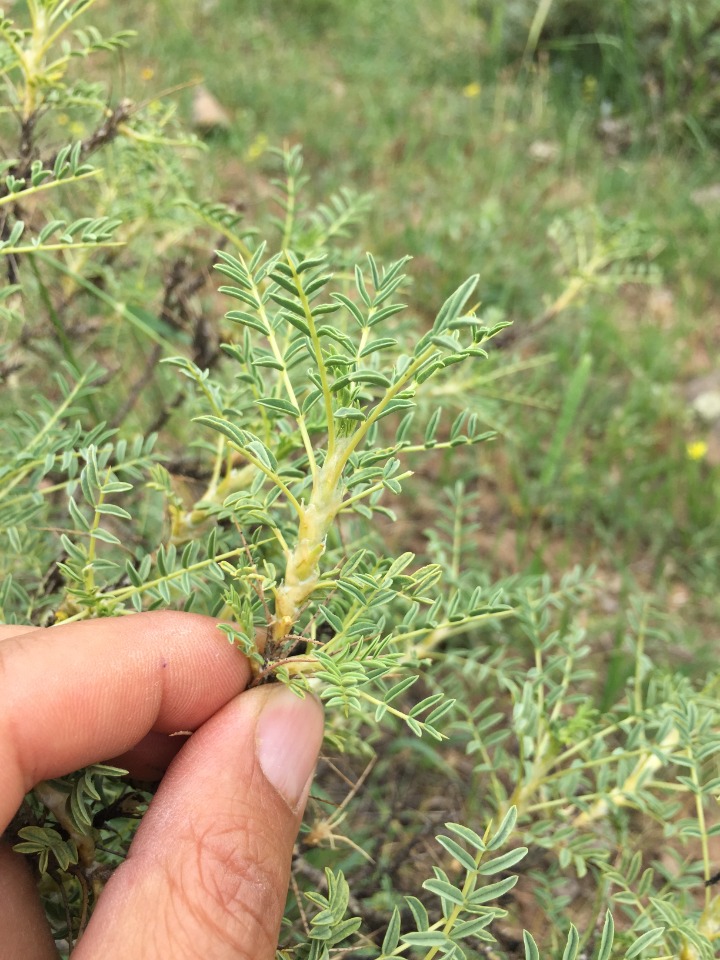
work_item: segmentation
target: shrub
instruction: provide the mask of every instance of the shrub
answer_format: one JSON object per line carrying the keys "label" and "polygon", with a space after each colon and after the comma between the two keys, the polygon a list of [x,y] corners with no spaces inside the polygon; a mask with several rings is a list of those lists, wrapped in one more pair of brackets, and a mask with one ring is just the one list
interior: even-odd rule
{"label": "shrub", "polygon": [[[305,912],[290,898],[279,956],[321,958],[338,949],[359,957],[539,957],[633,957],[651,946],[662,955],[713,957],[718,903],[703,882],[711,877],[708,806],[717,790],[717,676],[697,684],[654,665],[646,640],[663,636],[658,617],[645,601],[635,604],[625,638],[632,674],[626,691],[602,712],[596,705],[598,659],[580,625],[593,601],[592,575],[574,570],[557,583],[526,575],[494,585],[477,557],[471,480],[478,446],[492,437],[475,401],[489,342],[506,324],[476,303],[476,276],[451,293],[426,327],[400,303],[408,261],[357,260],[346,239],[366,202],[346,190],[316,208],[304,207],[302,156],[296,147],[277,154],[283,175],[275,182],[279,215],[247,225],[238,209],[198,198],[187,150],[200,150],[161,101],[107,106],[104,85],[73,77],[72,64],[127,43],[86,26],[61,46],[92,1],[28,3],[29,26],[3,20],[3,69],[15,102],[4,122],[18,149],[4,164],[2,253],[9,280],[3,294],[5,404],[0,474],[1,610],[4,621],[50,624],[169,607],[219,615],[234,625],[221,628],[253,665],[254,682],[283,681],[301,696],[312,686],[328,706],[328,744],[363,775],[340,797],[330,764],[322,771],[294,863]],[[35,857],[49,920],[64,954],[70,954],[113,855],[125,851],[148,793],[127,785],[118,769],[99,764],[35,788],[9,832],[17,850]],[[410,550],[394,548],[393,509],[408,510],[402,487],[424,456],[441,479],[426,490],[438,526]],[[427,830],[400,777],[381,777],[392,766],[423,796],[431,827],[446,824],[410,876],[401,868]],[[210,288],[210,264],[228,281],[219,290],[231,307],[218,330],[218,300]],[[638,254],[629,244],[597,268],[604,278]],[[346,834],[339,829],[361,786],[366,807]],[[562,453],[562,437],[548,452],[547,485]],[[562,416],[571,419],[584,385],[577,383]],[[369,826],[377,815],[388,825],[382,839]],[[40,61],[25,57],[30,43],[44,51]],[[38,397],[36,383],[47,368],[54,369]],[[523,929],[527,918],[540,916],[532,934]]]}

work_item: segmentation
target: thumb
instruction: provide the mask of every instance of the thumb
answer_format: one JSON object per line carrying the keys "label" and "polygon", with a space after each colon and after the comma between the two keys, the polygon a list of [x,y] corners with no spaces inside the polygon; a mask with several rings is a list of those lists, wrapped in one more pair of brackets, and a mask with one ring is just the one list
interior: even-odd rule
{"label": "thumb", "polygon": [[117,960],[131,956],[136,960],[188,960],[202,956],[220,960],[273,960],[286,898],[292,852],[322,739],[322,708],[311,696],[301,700],[283,686],[262,686],[239,695],[204,724],[190,739],[170,766],[134,840],[127,860],[117,869],[103,893],[91,921],[73,956],[74,960]]}

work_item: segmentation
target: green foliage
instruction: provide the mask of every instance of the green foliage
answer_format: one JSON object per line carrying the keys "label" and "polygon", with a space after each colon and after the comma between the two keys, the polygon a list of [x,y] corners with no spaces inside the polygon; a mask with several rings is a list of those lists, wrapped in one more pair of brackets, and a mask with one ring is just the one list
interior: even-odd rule
{"label": "green foliage", "polygon": [[718,23],[720,8],[716,0],[641,0],[633,3],[617,0],[600,5],[584,0],[546,0],[540,3],[518,0],[497,7],[485,1],[479,4],[480,17],[493,26],[489,32],[496,57],[511,58],[547,53],[563,82],[572,77],[581,77],[594,102],[619,115],[632,111],[637,121],[647,125],[648,116],[653,120],[655,137],[687,141],[702,149],[718,144],[719,120],[717,92],[712,80],[718,69],[720,46]]}
{"label": "green foliage", "polygon": [[47,873],[50,866],[50,855],[55,859],[52,868],[58,867],[65,872],[71,864],[77,863],[77,850],[73,841],[66,841],[58,831],[50,827],[31,826],[19,829],[18,834],[24,842],[14,844],[14,850],[19,853],[38,856],[38,868],[41,873]]}
{"label": "green foliage", "polygon": [[[298,847],[296,901],[290,898],[279,957],[474,958],[714,956],[718,907],[710,886],[718,784],[718,674],[667,669],[680,644],[659,599],[616,597],[615,619],[605,612],[607,569],[546,576],[538,540],[555,548],[559,529],[578,528],[562,545],[573,559],[580,541],[594,560],[598,540],[619,553],[677,531],[673,477],[694,514],[683,535],[703,552],[665,545],[652,556],[713,571],[712,479],[702,464],[673,461],[660,443],[676,407],[662,392],[668,355],[655,331],[617,331],[605,318],[627,290],[658,283],[661,241],[637,219],[582,200],[577,211],[538,210],[541,194],[557,188],[547,173],[516,160],[503,186],[492,187],[512,153],[525,157],[528,137],[547,133],[548,123],[502,105],[514,96],[500,80],[480,170],[470,104],[481,95],[467,41],[481,21],[472,5],[410,8],[314,3],[301,29],[314,40],[351,36],[345,79],[366,88],[374,122],[353,125],[354,106],[341,108],[354,140],[345,168],[359,184],[378,161],[390,182],[379,204],[332,181],[319,199],[341,124],[325,119],[322,146],[307,132],[320,176],[307,178],[298,146],[266,151],[257,178],[267,203],[220,201],[207,186],[213,155],[189,136],[164,98],[112,104],[105,84],[89,82],[78,66],[126,46],[128,31],[85,23],[93,1],[30,0],[16,21],[2,20],[0,63],[13,103],[1,120],[12,147],[3,163],[0,208],[7,286],[0,293],[0,369],[8,399],[0,424],[0,615],[5,623],[50,624],[171,607],[222,617],[227,638],[251,660],[254,684],[279,679],[302,696],[311,684],[327,704],[328,743],[346,769],[370,762],[343,798],[332,765],[323,767]],[[149,794],[129,786],[116,769],[98,765],[35,787],[10,829],[15,848],[35,858],[54,935],[72,948],[112,866],[124,854]],[[409,184],[422,172],[443,195],[435,219],[411,230],[414,214],[387,158],[422,148],[426,169],[398,164]],[[246,3],[241,26],[269,63],[299,19],[285,9]],[[252,115],[231,132],[231,148],[243,155],[257,117],[295,117],[299,107],[274,83],[271,97],[252,87]],[[534,6],[538,51],[560,27],[561,4]],[[571,178],[584,152],[566,140],[554,177]],[[497,563],[492,551],[511,514],[516,556]],[[357,235],[370,216],[381,254],[358,255]],[[497,40],[522,4],[486,15]],[[398,143],[388,112],[393,103],[411,144]],[[360,787],[365,806],[338,832]],[[607,479],[620,456],[628,459],[616,490]],[[529,90],[535,104],[551,89],[541,78]],[[376,71],[370,54],[377,39],[387,73]],[[424,93],[401,103],[407,77]],[[420,257],[397,259],[400,238]],[[237,25],[224,3],[222,21],[229,34]],[[269,15],[273,31],[247,30]],[[137,15],[131,2],[112,17]]]}

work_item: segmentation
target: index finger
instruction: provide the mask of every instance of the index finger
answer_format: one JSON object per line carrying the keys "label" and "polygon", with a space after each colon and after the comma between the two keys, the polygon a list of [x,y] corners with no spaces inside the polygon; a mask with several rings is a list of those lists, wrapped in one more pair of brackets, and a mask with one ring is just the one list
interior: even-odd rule
{"label": "index finger", "polygon": [[195,729],[246,687],[251,673],[246,659],[229,643],[212,618],[168,611],[94,620],[16,634],[0,642],[0,832],[5,828],[29,789],[40,780],[60,776],[78,768],[125,753],[152,731],[163,733]]}

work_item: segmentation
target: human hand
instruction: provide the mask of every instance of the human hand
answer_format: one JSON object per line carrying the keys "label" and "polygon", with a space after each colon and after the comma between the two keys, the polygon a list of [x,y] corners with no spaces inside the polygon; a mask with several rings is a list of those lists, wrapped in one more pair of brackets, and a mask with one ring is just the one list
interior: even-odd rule
{"label": "human hand", "polygon": [[[93,620],[48,629],[0,626],[0,834],[11,820],[25,793],[36,783],[102,760],[112,762],[142,779],[158,779],[170,764],[124,861],[109,880],[85,932],[73,954],[73,960],[183,960],[191,958],[272,960],[286,896],[291,856],[322,738],[322,709],[312,697],[301,701],[281,685],[264,685],[245,692],[250,676],[248,663],[205,616],[166,612]],[[47,960],[58,957],[31,876],[21,857],[0,841],[0,952],[5,960]],[[168,735],[181,730],[195,730],[190,740]]]}

